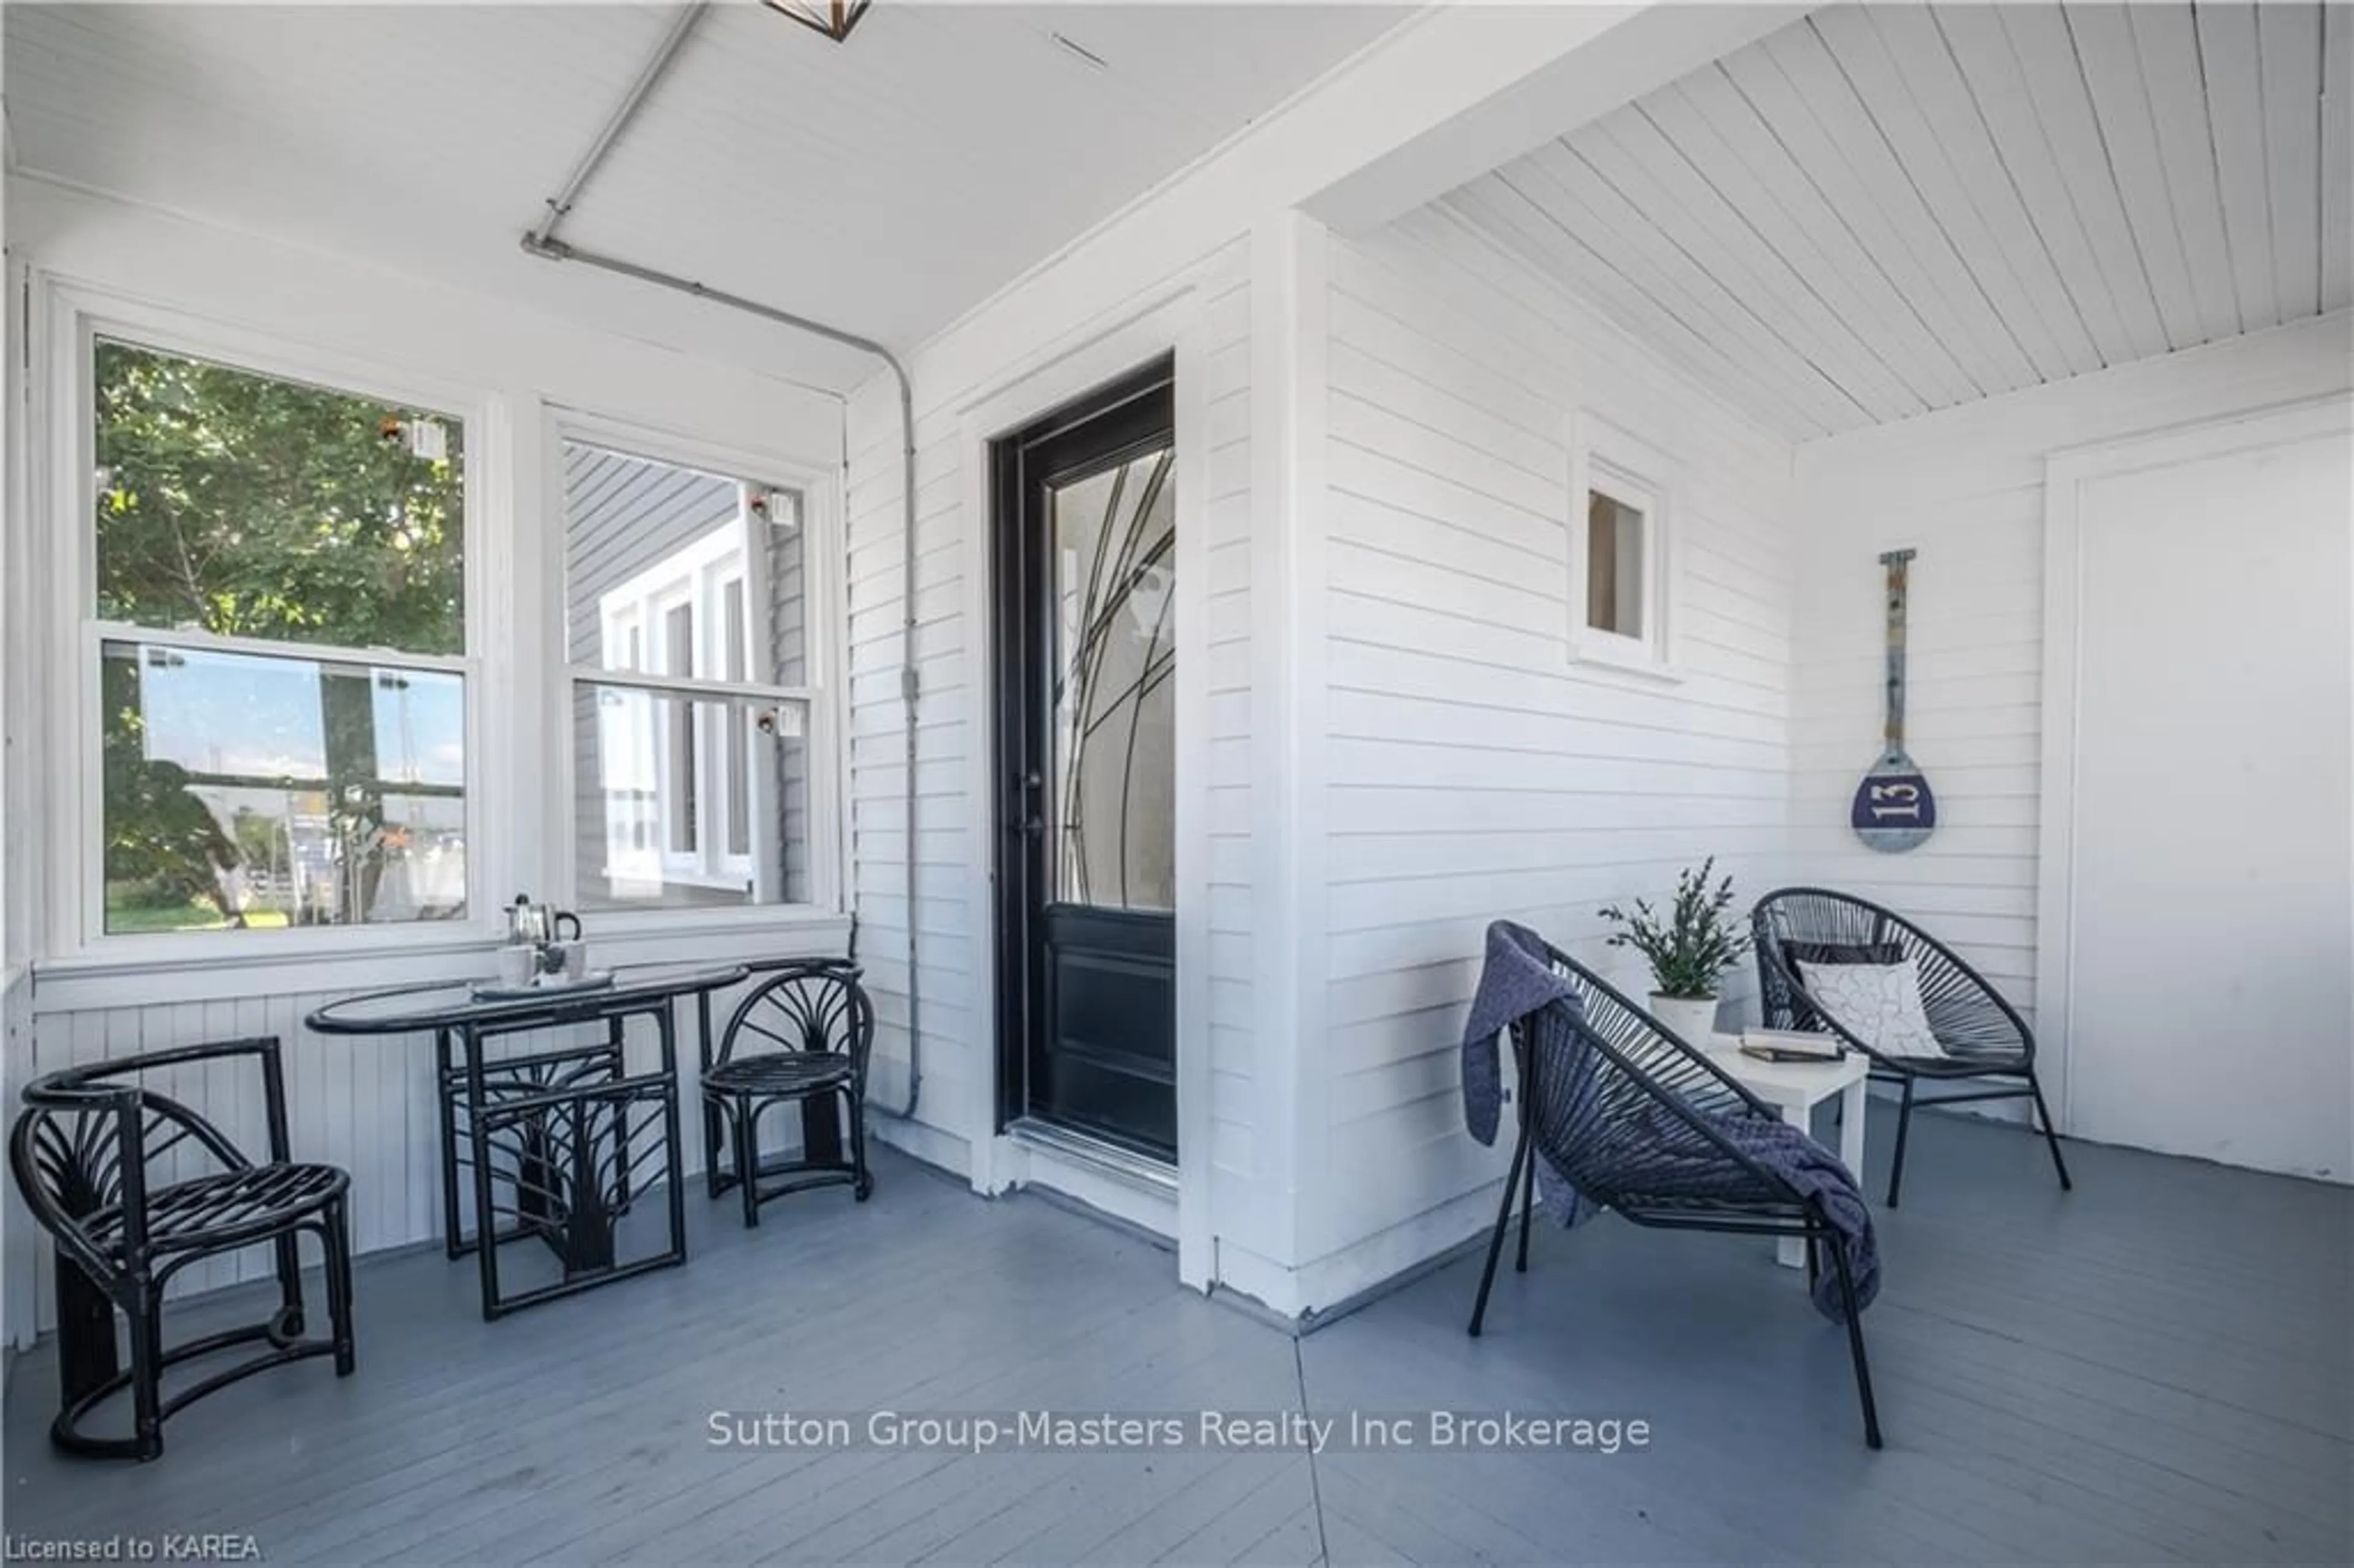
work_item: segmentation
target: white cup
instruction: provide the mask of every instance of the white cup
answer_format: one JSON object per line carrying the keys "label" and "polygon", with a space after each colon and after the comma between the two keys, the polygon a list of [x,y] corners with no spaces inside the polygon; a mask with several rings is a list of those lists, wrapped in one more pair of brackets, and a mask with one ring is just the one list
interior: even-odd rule
{"label": "white cup", "polygon": [[533,946],[517,944],[503,947],[497,953],[497,980],[502,987],[512,989],[533,983],[538,967],[537,950]]}

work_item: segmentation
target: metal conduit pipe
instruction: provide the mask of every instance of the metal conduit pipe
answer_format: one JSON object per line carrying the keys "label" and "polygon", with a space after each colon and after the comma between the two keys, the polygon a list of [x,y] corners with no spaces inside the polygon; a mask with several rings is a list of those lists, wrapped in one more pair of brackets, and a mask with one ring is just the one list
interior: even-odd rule
{"label": "metal conduit pipe", "polygon": [[683,8],[646,63],[557,194],[546,201],[546,215],[528,234],[525,249],[547,243],[610,151],[673,62],[679,50],[708,13],[711,0],[695,0]]}
{"label": "metal conduit pipe", "polygon": [[573,262],[724,306],[875,355],[887,366],[896,384],[902,429],[903,661],[899,681],[905,712],[905,880],[908,1084],[904,1106],[871,1107],[899,1119],[912,1119],[920,1098],[921,1066],[917,918],[917,729],[920,681],[917,660],[917,456],[912,381],[898,357],[878,342],[678,275],[578,248],[555,238],[555,230],[574,207],[581,192],[709,8],[709,0],[697,0],[684,8],[558,193],[546,200],[547,216],[521,237],[521,248],[529,255],[554,262]]}

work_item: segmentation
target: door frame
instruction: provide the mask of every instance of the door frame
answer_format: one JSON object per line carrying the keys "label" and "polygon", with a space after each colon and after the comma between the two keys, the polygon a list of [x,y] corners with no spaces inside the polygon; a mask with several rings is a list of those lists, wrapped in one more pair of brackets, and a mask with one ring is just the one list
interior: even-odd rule
{"label": "door frame", "polygon": [[2282,446],[2354,428],[2354,399],[2340,392],[2159,429],[2048,454],[2044,494],[2042,658],[2035,1002],[2035,1033],[2052,1069],[2045,1081],[2054,1119],[2062,1132],[2073,1131],[2073,1069],[2076,789],[2083,606],[2081,513],[2083,487],[2101,479]]}
{"label": "door frame", "polygon": [[[1215,1277],[1211,1224],[1208,885],[1210,865],[1206,483],[1207,416],[1206,297],[1190,276],[1136,301],[1118,319],[1087,326],[1027,357],[951,406],[961,500],[963,717],[968,737],[962,771],[971,1043],[978,1054],[960,1107],[973,1190],[992,1194],[1027,1184],[1046,1185],[1176,1241],[1180,1281],[1201,1288]],[[991,447],[1095,389],[1171,355],[1174,362],[1177,670],[1175,678],[1176,1073],[1178,1134],[1175,1202],[1042,1154],[997,1130],[1000,1001],[996,979],[998,716],[988,678],[997,641],[991,549],[993,529]]]}
{"label": "door frame", "polygon": [[[1041,585],[1031,577],[1034,567],[1050,580],[1052,568],[1040,567],[1016,535],[1045,520],[1028,515],[1032,480],[1017,453],[1115,418],[1140,419],[1140,403],[1167,399],[1171,419],[1167,440],[1174,451],[1174,356],[1164,354],[1051,411],[1037,421],[991,445],[991,555],[992,606],[1000,614],[988,656],[999,766],[991,782],[998,800],[999,832],[992,842],[999,879],[991,927],[991,960],[999,985],[995,1041],[998,1100],[992,1132],[1032,1118],[1029,1075],[1039,1042],[1030,1036],[1040,1024],[1009,985],[1018,967],[1040,993],[1030,1000],[1042,1006],[1052,988],[1039,983],[1053,968],[1045,950],[1054,895],[1009,875],[1007,813],[1045,807],[1052,795],[1031,795],[1019,804],[1009,799],[1009,769],[1035,760],[1048,792],[1055,790],[1052,738],[1041,742],[1046,756],[1033,758],[1021,753],[1033,736],[1050,736],[1054,716],[1031,640],[1034,629],[1011,627],[1005,619],[1009,599]],[[1105,468],[1131,461],[1136,452],[1133,440],[1123,456],[1105,460]],[[1048,847],[1044,864],[1051,873],[1064,851]],[[1151,1156],[1138,1152],[1139,1168],[1154,1163]],[[1030,842],[1024,852],[1034,863],[1039,847]],[[1156,418],[1151,440],[1161,440]]]}

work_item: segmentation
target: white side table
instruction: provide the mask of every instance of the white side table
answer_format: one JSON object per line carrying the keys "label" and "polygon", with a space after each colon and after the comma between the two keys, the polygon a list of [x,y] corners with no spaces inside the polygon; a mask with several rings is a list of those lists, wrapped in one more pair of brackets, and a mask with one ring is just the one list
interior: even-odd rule
{"label": "white side table", "polygon": [[[1785,1122],[1810,1134],[1814,1107],[1836,1096],[1841,1098],[1839,1157],[1861,1181],[1869,1059],[1852,1052],[1834,1063],[1775,1062],[1742,1054],[1738,1035],[1712,1035],[1704,1048],[1711,1061],[1780,1113]],[[1785,1266],[1804,1267],[1805,1245],[1799,1238],[1785,1237],[1777,1242],[1776,1257]]]}

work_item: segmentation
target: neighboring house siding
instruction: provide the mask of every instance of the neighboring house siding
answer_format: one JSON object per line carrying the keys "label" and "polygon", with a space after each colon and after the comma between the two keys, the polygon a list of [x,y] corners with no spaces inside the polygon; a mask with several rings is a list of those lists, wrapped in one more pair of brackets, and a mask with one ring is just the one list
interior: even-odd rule
{"label": "neighboring house siding", "polygon": [[[2343,313],[1799,448],[1798,615],[1794,653],[1791,858],[1805,878],[1890,904],[1948,941],[2031,1018],[2035,994],[2041,733],[2044,473],[2054,451],[2345,390],[2354,376],[2354,323]],[[1874,853],[1853,838],[1845,820],[1855,782],[1880,746],[1883,668],[1880,552],[1903,546],[1918,549],[1909,577],[1907,747],[1927,774],[1939,802],[1940,826],[1926,845],[1901,856]]]}
{"label": "neighboring house siding", "polygon": [[[1307,916],[1326,920],[1328,1043],[1305,1064],[1304,1103],[1323,1114],[1327,1170],[1304,1171],[1301,1262],[1320,1307],[1458,1239],[1489,1213],[1503,1150],[1481,1150],[1462,1132],[1457,1047],[1489,920],[1520,918],[1641,993],[1642,967],[1603,947],[1602,904],[1670,892],[1678,869],[1713,854],[1746,896],[1782,872],[1793,567],[1786,546],[1788,449],[1725,411],[1437,211],[1426,210],[1364,241],[1330,245],[1325,802],[1299,830],[1326,835],[1328,882]],[[1670,683],[1568,662],[1569,416],[1580,406],[1598,412],[1671,459],[1670,621],[1681,681]]]}
{"label": "neighboring house siding", "polygon": [[737,520],[740,490],[736,481],[569,441],[564,450],[568,632],[571,662],[603,665],[599,608],[601,597],[690,542]]}

